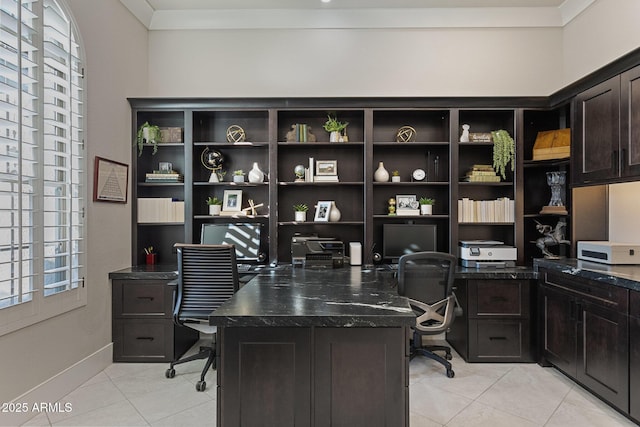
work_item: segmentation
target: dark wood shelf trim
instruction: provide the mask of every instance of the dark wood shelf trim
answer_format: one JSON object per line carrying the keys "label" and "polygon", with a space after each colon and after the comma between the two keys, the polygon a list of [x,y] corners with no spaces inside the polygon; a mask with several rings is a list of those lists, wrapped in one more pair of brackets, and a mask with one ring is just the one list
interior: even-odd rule
{"label": "dark wood shelf trim", "polygon": [[366,144],[363,142],[358,142],[360,141],[354,142],[350,141],[345,143],[346,142],[336,142],[320,141],[315,142],[278,142],[278,146],[302,146],[306,147],[313,146],[330,146],[335,147],[333,146],[340,147],[359,146],[363,146]]}
{"label": "dark wood shelf trim", "polygon": [[364,225],[364,221],[341,221],[335,222],[308,221],[301,222],[291,221],[278,222],[278,226],[305,226],[310,225],[314,226],[319,225],[326,225],[330,226],[339,225]]}
{"label": "dark wood shelf trim", "polygon": [[523,160],[523,168],[545,167],[549,167],[570,166],[570,158],[564,158],[562,159],[535,160]]}
{"label": "dark wood shelf trim", "polygon": [[364,185],[364,181],[337,181],[339,182],[331,181],[326,182],[278,182],[278,186],[324,186],[328,185],[333,186],[337,185],[356,186],[360,186]]}
{"label": "dark wood shelf trim", "polygon": [[207,146],[214,145],[218,148],[232,148],[255,147],[268,147],[270,142],[243,142],[231,143],[227,141],[215,141],[199,142],[201,141],[192,143],[195,146]]}
{"label": "dark wood shelf trim", "polygon": [[457,224],[460,226],[514,226],[516,222],[458,222]]}
{"label": "dark wood shelf trim", "polygon": [[[210,215],[194,215],[194,219],[200,220],[205,219],[213,220],[224,219],[243,220],[244,219],[249,220],[264,219],[268,219],[270,215],[234,215],[236,216],[218,215],[214,216]],[[245,221],[248,222],[253,222],[251,221]]]}
{"label": "dark wood shelf trim", "polygon": [[404,142],[392,141],[382,141],[378,142],[373,142],[373,146],[392,146],[396,147],[401,146],[413,147],[418,146],[449,146],[451,142],[447,141],[434,141],[432,142],[424,141]]}
{"label": "dark wood shelf trim", "polygon": [[183,226],[186,224],[183,222],[157,222],[147,223],[143,222],[141,223],[137,223],[137,225],[142,226]]}
{"label": "dark wood shelf trim", "polygon": [[247,182],[241,183],[237,183],[228,181],[222,182],[213,182],[215,183],[199,181],[192,184],[198,186],[230,186],[247,187],[268,186],[268,182],[253,183]]}
{"label": "dark wood shelf trim", "polygon": [[167,186],[172,187],[170,186],[177,187],[182,187],[184,186],[184,182],[141,182],[137,184],[142,187],[162,187]]}
{"label": "dark wood shelf trim", "polygon": [[448,181],[402,181],[400,182],[373,182],[373,186],[397,186],[408,185],[417,186],[415,185],[424,186],[446,186],[450,185]]}
{"label": "dark wood shelf trim", "polygon": [[396,218],[405,219],[426,219],[424,220],[433,219],[448,219],[450,215],[446,214],[442,214],[422,215],[398,215],[378,214],[374,214],[373,217],[375,219],[392,219]]}

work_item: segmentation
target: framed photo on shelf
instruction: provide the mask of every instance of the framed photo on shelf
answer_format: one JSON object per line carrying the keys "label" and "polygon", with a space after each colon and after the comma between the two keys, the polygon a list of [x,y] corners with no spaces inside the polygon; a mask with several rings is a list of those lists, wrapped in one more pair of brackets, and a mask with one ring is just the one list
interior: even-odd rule
{"label": "framed photo on shelf", "polygon": [[242,211],[242,190],[224,190],[223,202],[222,211],[229,212],[238,212],[238,213]]}
{"label": "framed photo on shelf", "polygon": [[417,200],[417,195],[396,195],[396,205],[397,209],[419,209],[419,204]]}
{"label": "framed photo on shelf", "polygon": [[337,175],[337,160],[316,160],[316,175],[321,176],[330,176]]}
{"label": "framed photo on shelf", "polygon": [[316,210],[315,214],[314,221],[319,222],[329,222],[329,214],[331,209],[332,203],[331,201],[318,201],[316,206]]}
{"label": "framed photo on shelf", "polygon": [[127,203],[128,177],[128,165],[126,164],[95,156],[94,175],[93,200],[106,202],[123,203]]}

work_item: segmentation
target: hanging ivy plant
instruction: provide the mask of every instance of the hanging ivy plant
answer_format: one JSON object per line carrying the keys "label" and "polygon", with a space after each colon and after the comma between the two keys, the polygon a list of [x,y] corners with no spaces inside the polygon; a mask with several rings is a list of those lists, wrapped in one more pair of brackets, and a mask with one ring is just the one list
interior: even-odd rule
{"label": "hanging ivy plant", "polygon": [[506,180],[506,169],[510,162],[510,170],[514,171],[515,148],[515,144],[513,139],[506,130],[491,131],[493,142],[493,166],[497,174]]}

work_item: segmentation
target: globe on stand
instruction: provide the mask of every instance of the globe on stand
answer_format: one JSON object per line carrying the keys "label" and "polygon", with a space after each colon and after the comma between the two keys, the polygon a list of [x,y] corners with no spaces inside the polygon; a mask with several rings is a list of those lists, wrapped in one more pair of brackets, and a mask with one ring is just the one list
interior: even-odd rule
{"label": "globe on stand", "polygon": [[294,172],[296,176],[295,182],[304,182],[305,174],[305,169],[303,165],[298,165],[294,167]]}
{"label": "globe on stand", "polygon": [[204,167],[212,171],[209,180],[209,182],[213,183],[220,182],[218,178],[217,171],[221,170],[224,162],[224,157],[220,151],[208,149],[210,147],[206,147],[203,151],[201,155],[201,162]]}

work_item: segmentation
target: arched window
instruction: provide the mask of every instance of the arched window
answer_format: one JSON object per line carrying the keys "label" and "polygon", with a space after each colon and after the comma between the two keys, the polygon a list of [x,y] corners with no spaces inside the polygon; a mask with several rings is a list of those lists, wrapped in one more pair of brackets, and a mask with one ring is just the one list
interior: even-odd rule
{"label": "arched window", "polygon": [[1,0],[0,5],[0,120],[1,124],[0,135],[0,334],[40,321],[86,303],[84,284],[84,215],[86,170],[84,155],[84,97],[83,52],[75,26],[64,4],[55,0]]}

